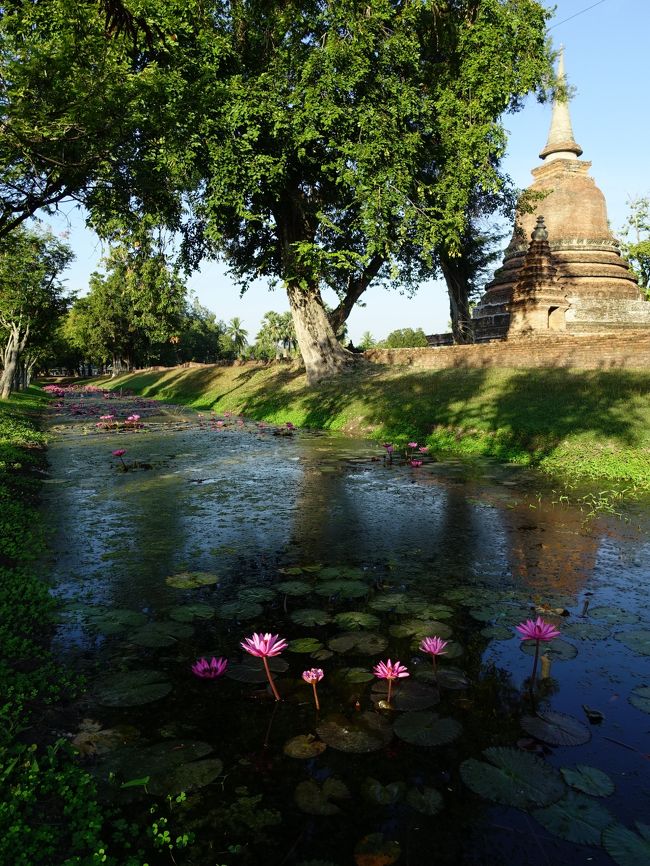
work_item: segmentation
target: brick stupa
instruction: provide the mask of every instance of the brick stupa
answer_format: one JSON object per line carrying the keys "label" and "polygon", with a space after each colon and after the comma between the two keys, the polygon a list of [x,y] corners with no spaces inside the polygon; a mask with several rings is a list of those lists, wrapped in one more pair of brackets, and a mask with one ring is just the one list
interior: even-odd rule
{"label": "brick stupa", "polygon": [[[604,196],[588,173],[591,163],[579,159],[583,151],[574,138],[567,100],[557,98],[554,103],[548,141],[540,154],[543,164],[532,171],[534,180],[528,190],[544,195],[533,200],[531,213],[518,212],[512,237],[502,263],[474,311],[475,337],[477,342],[527,334],[538,336],[565,332],[571,334],[591,334],[650,327],[650,303],[644,300],[634,276],[620,255],[618,243],[609,229]],[[559,81],[565,82],[563,55],[561,51],[558,72]],[[541,216],[544,238],[534,233]]]}

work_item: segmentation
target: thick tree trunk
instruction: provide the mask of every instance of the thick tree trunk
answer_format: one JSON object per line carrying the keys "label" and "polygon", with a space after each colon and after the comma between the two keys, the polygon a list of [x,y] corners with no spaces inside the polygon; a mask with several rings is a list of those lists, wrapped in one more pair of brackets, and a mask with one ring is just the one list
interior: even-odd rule
{"label": "thick tree trunk", "polygon": [[12,348],[4,353],[4,366],[2,374],[0,378],[0,399],[5,400],[9,399],[12,391],[15,376],[18,363],[18,351]]}
{"label": "thick tree trunk", "polygon": [[353,356],[339,344],[330,323],[317,288],[304,289],[296,285],[289,284],[286,287],[298,343],[303,359],[309,384],[314,384],[323,379],[335,375],[353,362]]}
{"label": "thick tree trunk", "polygon": [[454,343],[466,344],[474,342],[473,326],[469,304],[469,295],[470,289],[464,274],[462,258],[453,258],[441,253],[439,256],[441,268],[447,286],[450,304],[450,313]]}

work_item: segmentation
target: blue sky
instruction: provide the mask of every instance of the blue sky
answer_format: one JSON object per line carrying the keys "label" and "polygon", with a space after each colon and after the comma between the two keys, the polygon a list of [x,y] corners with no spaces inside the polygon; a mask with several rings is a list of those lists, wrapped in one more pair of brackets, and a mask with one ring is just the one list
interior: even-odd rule
{"label": "blue sky", "polygon": [[[564,43],[567,78],[576,91],[571,106],[574,135],[584,152],[581,159],[592,161],[591,175],[606,196],[611,227],[616,231],[622,227],[627,213],[626,201],[631,197],[650,193],[650,115],[647,109],[650,78],[648,71],[648,34],[650,30],[650,0],[558,0],[550,31],[556,48]],[[422,327],[428,334],[447,330],[449,314],[444,282],[423,283],[415,297],[410,299],[385,289],[369,289],[364,296],[365,307],[354,309],[348,321],[349,335],[356,342],[366,330],[379,340],[396,327]],[[242,296],[219,264],[210,263],[190,279],[189,285],[203,303],[224,320],[240,317],[253,340],[265,311],[289,309],[281,287],[270,292],[262,281]],[[522,111],[505,119],[511,137],[505,167],[519,187],[526,187],[532,179],[529,171],[539,163],[538,154],[546,142],[551,108],[530,100]],[[77,257],[68,274],[68,286],[84,293],[90,273],[97,268],[103,251],[95,235],[85,229],[83,214],[64,204],[60,218],[51,223],[57,231],[70,228],[70,240]]]}

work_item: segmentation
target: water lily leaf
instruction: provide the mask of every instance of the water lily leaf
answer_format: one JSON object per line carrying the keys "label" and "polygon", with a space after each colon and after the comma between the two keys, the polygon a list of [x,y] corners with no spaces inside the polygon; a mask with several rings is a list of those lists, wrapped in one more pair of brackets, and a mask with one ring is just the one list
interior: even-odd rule
{"label": "water lily leaf", "polygon": [[[226,676],[239,682],[254,683],[260,683],[267,682],[267,677],[262,659],[251,656],[247,656],[239,663],[230,663],[226,672]],[[274,673],[284,673],[289,668],[289,664],[285,660],[278,657],[271,657],[267,659],[270,670]]]}
{"label": "water lily leaf", "polygon": [[338,596],[342,598],[360,598],[368,595],[368,586],[361,581],[340,579],[327,581],[317,585],[314,590],[318,595],[330,597],[334,596]]}
{"label": "water lily leaf", "polygon": [[436,635],[444,639],[450,637],[452,633],[452,629],[447,625],[437,621],[425,621],[415,618],[390,626],[389,631],[391,635],[398,638],[413,637],[419,642],[424,637]]}
{"label": "water lily leaf", "polygon": [[403,714],[395,721],[394,732],[400,739],[417,746],[433,747],[449,743],[458,737],[462,731],[460,723],[450,718],[441,718],[437,714],[426,711],[416,711]]}
{"label": "water lily leaf", "polygon": [[184,763],[167,773],[161,774],[153,777],[148,785],[148,789],[150,793],[161,796],[166,795],[172,795],[199,789],[209,784],[221,775],[223,771],[223,762],[218,759],[206,759],[189,763]]}
{"label": "water lily leaf", "polygon": [[182,572],[166,578],[166,582],[168,585],[178,589],[192,589],[217,584],[220,579],[218,575],[202,572]]}
{"label": "water lily leaf", "polygon": [[391,805],[401,800],[404,796],[405,786],[404,782],[394,782],[384,786],[376,779],[369,777],[364,782],[362,789],[365,796],[369,801],[378,805]]}
{"label": "water lily leaf", "polygon": [[491,622],[494,620],[502,619],[505,614],[503,605],[494,605],[470,609],[469,614],[474,619],[481,622]]}
{"label": "water lily leaf", "polygon": [[618,625],[621,624],[633,624],[639,622],[640,618],[637,614],[614,606],[599,606],[588,609],[588,615],[593,618],[609,623]]}
{"label": "water lily leaf", "polygon": [[492,625],[481,629],[480,634],[488,639],[501,640],[508,640],[514,637],[512,629],[502,625]]}
{"label": "water lily leaf", "polygon": [[650,687],[646,686],[641,686],[633,689],[629,697],[629,702],[638,709],[650,714]]}
{"label": "water lily leaf", "polygon": [[483,752],[489,763],[471,758],[462,762],[460,766],[461,777],[465,785],[477,794],[490,801],[526,810],[533,806],[546,806],[560,799],[566,791],[562,778],[557,770],[535,755],[512,748],[492,747]]}
{"label": "water lily leaf", "polygon": [[354,856],[356,866],[390,866],[398,860],[401,855],[401,850],[399,845],[396,841],[388,840],[380,832],[366,836],[355,846]]}
{"label": "water lily leaf", "polygon": [[650,655],[650,630],[639,629],[630,631],[617,633],[613,636],[630,649],[636,653],[646,656]]}
{"label": "water lily leaf", "polygon": [[305,637],[290,641],[287,648],[289,652],[304,654],[307,654],[315,652],[321,649],[323,645],[318,639],[311,637]]}
{"label": "water lily leaf", "polygon": [[452,690],[462,690],[470,687],[470,681],[462,670],[452,667],[440,667],[437,672],[436,680],[439,687]]}
{"label": "water lily leaf", "polygon": [[602,845],[618,866],[640,866],[640,864],[650,862],[650,826],[636,822],[640,835],[621,824],[613,824],[602,831]]}
{"label": "water lily leaf", "polygon": [[407,794],[407,802],[414,810],[422,814],[429,815],[435,815],[443,808],[443,799],[440,793],[435,789],[427,787],[421,788],[410,788]]}
{"label": "water lily leaf", "polygon": [[[404,711],[421,710],[427,709],[439,703],[440,697],[437,689],[421,683],[403,679],[393,683],[391,706],[396,710]],[[371,691],[371,698],[376,705],[386,700],[387,692],[387,683],[383,682],[376,682]]]}
{"label": "water lily leaf", "polygon": [[139,732],[135,727],[128,725],[117,726],[113,728],[102,728],[101,723],[88,719],[84,719],[77,734],[72,740],[72,744],[82,755],[91,756],[103,755],[134,740],[139,736]]}
{"label": "water lily leaf", "polygon": [[355,611],[348,611],[337,614],[334,618],[336,625],[340,628],[350,631],[362,629],[372,629],[377,627],[380,623],[379,618],[370,613]]}
{"label": "water lily leaf", "polygon": [[153,648],[155,648],[173,645],[178,639],[186,639],[192,636],[194,630],[189,624],[171,621],[165,622],[151,622],[135,631],[131,636],[131,640],[138,645]]}
{"label": "water lily leaf", "polygon": [[315,651],[311,654],[311,658],[318,661],[323,661],[333,657],[334,653],[326,648],[322,648]]}
{"label": "water lily leaf", "polygon": [[392,612],[402,614],[411,613],[411,603],[408,596],[404,593],[389,593],[384,595],[380,595],[372,599],[369,603],[369,607],[375,610],[383,612]]}
{"label": "water lily leaf", "polygon": [[280,573],[292,576],[299,575],[303,573],[302,567],[298,566],[292,566],[290,567],[280,568],[279,571]]}
{"label": "water lily leaf", "polygon": [[389,643],[386,638],[374,632],[356,631],[343,633],[334,637],[328,642],[328,646],[332,651],[341,653],[352,652],[364,655],[375,655],[383,653]]}
{"label": "water lily leaf", "polygon": [[263,604],[272,600],[275,596],[275,592],[273,589],[266,587],[252,587],[243,589],[238,594],[238,600],[243,603],[254,602]]}
{"label": "water lily leaf", "polygon": [[523,716],[520,721],[522,727],[528,733],[541,741],[554,745],[562,745],[571,746],[584,744],[592,738],[588,727],[574,717],[563,713],[552,711],[546,711],[534,716]]}
{"label": "water lily leaf", "polygon": [[392,728],[389,722],[382,716],[373,712],[356,713],[351,719],[341,714],[334,714],[327,717],[319,724],[316,730],[320,738],[332,748],[343,752],[363,754],[381,750],[392,738]]}
{"label": "water lily leaf", "polygon": [[610,627],[604,624],[588,622],[573,622],[563,625],[562,631],[566,635],[574,639],[583,640],[599,641],[607,638],[611,631]]}
{"label": "water lily leaf", "polygon": [[290,616],[293,622],[306,627],[322,626],[328,623],[332,619],[326,611],[317,609],[301,609],[292,612]]}
{"label": "water lily leaf", "polygon": [[573,788],[587,794],[597,797],[606,797],[614,793],[615,786],[612,780],[607,774],[596,768],[586,765],[576,765],[574,769],[568,768],[561,768],[561,772],[565,782]]}
{"label": "water lily leaf", "polygon": [[432,620],[445,620],[451,618],[453,614],[453,610],[450,606],[442,604],[432,604],[424,602],[411,601],[410,606],[410,611],[417,619]]}
{"label": "water lily leaf", "polygon": [[[572,644],[559,638],[547,642],[543,642],[540,647],[540,654],[546,654],[554,661],[559,661],[570,660],[576,657],[578,653],[577,648]],[[535,655],[536,640],[523,640],[520,646],[521,650],[529,655]]]}
{"label": "water lily leaf", "polygon": [[217,610],[217,616],[222,619],[245,620],[257,618],[263,613],[263,608],[261,604],[251,601],[240,601],[238,600],[221,605]]}
{"label": "water lily leaf", "polygon": [[542,809],[537,809],[532,812],[533,817],[550,832],[563,839],[577,844],[600,845],[601,835],[604,829],[614,822],[614,818],[610,812],[592,799],[587,797],[582,794],[569,790],[561,800]]}
{"label": "water lily leaf", "polygon": [[284,753],[289,756],[298,759],[305,760],[313,758],[319,755],[326,750],[327,745],[309,733],[308,735],[301,735],[294,737],[286,742],[283,749]]}
{"label": "water lily leaf", "polygon": [[276,588],[283,594],[296,597],[309,594],[313,588],[308,583],[301,581],[284,581],[276,584]]}
{"label": "water lily leaf", "polygon": [[96,681],[94,689],[96,699],[100,705],[127,707],[143,705],[159,699],[167,695],[171,691],[172,686],[163,673],[151,670],[135,670],[108,675]]}
{"label": "water lily leaf", "polygon": [[192,622],[197,619],[204,620],[210,619],[214,616],[215,612],[214,608],[209,605],[200,603],[175,606],[170,610],[169,614],[172,619],[179,622],[187,623]]}
{"label": "water lily leaf", "polygon": [[338,674],[348,682],[357,684],[370,682],[375,678],[373,673],[364,668],[354,667],[341,669]]}
{"label": "water lily leaf", "polygon": [[147,622],[147,617],[140,612],[127,609],[108,609],[100,608],[93,611],[89,617],[89,624],[102,633],[109,636],[129,631],[143,625]]}
{"label": "water lily leaf", "polygon": [[100,765],[101,772],[106,775],[113,773],[128,780],[149,775],[151,779],[164,778],[178,767],[205,757],[212,752],[212,747],[207,743],[200,741],[167,740],[154,744],[138,748],[133,745],[112,753]]}
{"label": "water lily leaf", "polygon": [[346,785],[340,780],[330,777],[320,786],[313,780],[304,781],[298,784],[294,793],[294,798],[297,805],[303,812],[313,815],[332,815],[340,813],[340,807],[331,801],[350,799],[350,793]]}

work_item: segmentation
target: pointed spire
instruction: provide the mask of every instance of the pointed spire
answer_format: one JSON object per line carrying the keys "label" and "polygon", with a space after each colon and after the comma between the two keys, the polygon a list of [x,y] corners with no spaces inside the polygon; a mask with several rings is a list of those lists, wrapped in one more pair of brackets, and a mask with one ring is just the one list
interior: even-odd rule
{"label": "pointed spire", "polygon": [[[558,159],[577,159],[583,152],[581,147],[575,142],[569,110],[569,102],[566,96],[562,99],[556,96],[553,106],[551,123],[547,142],[539,157],[548,162]],[[561,85],[566,89],[566,79],[564,65],[564,47],[560,46],[560,50],[557,76]]]}

